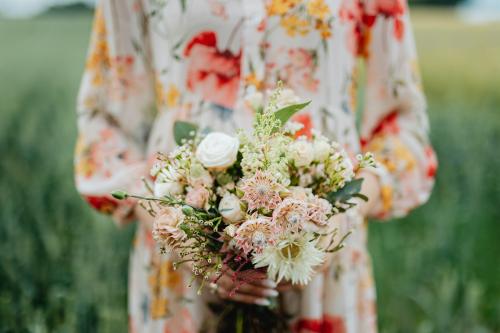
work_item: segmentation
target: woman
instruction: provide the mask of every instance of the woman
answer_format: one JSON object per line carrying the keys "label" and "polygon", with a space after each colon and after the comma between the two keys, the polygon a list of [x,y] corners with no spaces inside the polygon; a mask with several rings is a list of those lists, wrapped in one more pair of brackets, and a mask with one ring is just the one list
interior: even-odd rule
{"label": "woman", "polygon": [[[231,280],[222,278],[217,291],[218,297],[265,305],[267,297],[280,293],[287,313],[291,315],[290,330],[297,332],[376,332],[375,294],[366,244],[366,217],[384,219],[402,216],[428,199],[432,187],[436,164],[427,136],[428,125],[417,67],[416,55],[406,3],[400,0],[102,0],[97,9],[89,53],[78,101],[79,137],[76,152],[76,177],[78,189],[91,205],[100,211],[111,214],[120,225],[136,220],[140,221],[131,256],[129,282],[129,323],[131,332],[195,332],[210,328],[211,317],[206,305],[209,294],[199,297],[187,286],[190,272],[172,269],[173,258],[159,256],[151,237],[151,217],[135,202],[117,202],[108,195],[114,189],[126,189],[132,192],[142,191],[141,176],[145,176],[156,152],[173,149],[172,126],[176,119],[188,119],[221,131],[233,132],[236,128],[251,125],[253,115],[244,98],[248,93],[270,89],[280,80],[303,98],[313,100],[307,110],[294,118],[304,124],[303,135],[315,128],[343,144],[353,155],[361,151],[372,151],[381,164],[376,170],[365,172],[363,192],[372,199],[347,216],[338,216],[358,228],[344,250],[340,251],[305,288],[286,288],[267,281],[248,286],[229,297]],[[365,105],[359,132],[356,126],[357,71],[359,58],[364,59],[367,67]]]}

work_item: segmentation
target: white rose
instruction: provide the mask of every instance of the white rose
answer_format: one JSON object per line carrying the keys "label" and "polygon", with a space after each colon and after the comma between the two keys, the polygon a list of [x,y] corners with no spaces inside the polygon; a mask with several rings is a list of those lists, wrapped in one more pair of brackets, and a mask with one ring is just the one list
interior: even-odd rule
{"label": "white rose", "polygon": [[280,109],[287,106],[300,103],[300,99],[295,93],[292,89],[291,89],[286,88],[281,90],[281,93],[280,93],[276,102],[278,109]]}
{"label": "white rose", "polygon": [[241,208],[241,202],[239,198],[235,195],[230,193],[226,193],[219,203],[219,212],[226,222],[230,223],[234,223],[244,220],[245,214]]}
{"label": "white rose", "polygon": [[196,156],[203,166],[210,169],[223,169],[232,165],[236,160],[239,147],[239,141],[237,138],[218,132],[212,132],[207,135],[200,143],[196,151]]}
{"label": "white rose", "polygon": [[329,143],[327,141],[323,140],[315,140],[313,145],[314,153],[314,160],[320,162],[322,162],[326,160],[329,156],[331,152],[331,147]]}
{"label": "white rose", "polygon": [[314,151],[313,147],[311,143],[304,140],[298,140],[293,142],[290,146],[290,157],[294,162],[297,167],[309,166],[312,162],[314,157]]}

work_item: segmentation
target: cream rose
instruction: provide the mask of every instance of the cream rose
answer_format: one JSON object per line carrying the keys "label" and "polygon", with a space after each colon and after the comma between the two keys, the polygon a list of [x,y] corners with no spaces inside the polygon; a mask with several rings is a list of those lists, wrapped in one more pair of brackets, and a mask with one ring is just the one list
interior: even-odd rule
{"label": "cream rose", "polygon": [[154,184],[154,193],[155,197],[163,197],[169,195],[175,195],[182,194],[184,190],[184,188],[182,184],[176,181],[170,181],[162,182],[156,181]]}
{"label": "cream rose", "polygon": [[165,207],[160,210],[155,218],[153,225],[152,233],[155,240],[164,244],[165,245],[173,245],[176,241],[180,241],[185,237],[185,233],[179,228],[179,224],[183,223],[184,216],[182,212],[179,208],[169,207]]}
{"label": "cream rose", "polygon": [[242,203],[239,198],[235,195],[228,192],[224,196],[221,200],[219,204],[219,211],[225,222],[230,223],[235,223],[239,222],[243,220],[245,216],[245,214],[241,208]]}
{"label": "cream rose", "polygon": [[232,165],[236,160],[239,147],[239,141],[237,138],[218,132],[212,132],[205,137],[200,143],[196,151],[196,156],[203,166],[210,169],[223,169]]}
{"label": "cream rose", "polygon": [[296,167],[300,167],[307,166],[311,164],[314,158],[314,151],[313,147],[311,143],[305,140],[298,140],[293,142],[290,146],[290,157],[294,162]]}

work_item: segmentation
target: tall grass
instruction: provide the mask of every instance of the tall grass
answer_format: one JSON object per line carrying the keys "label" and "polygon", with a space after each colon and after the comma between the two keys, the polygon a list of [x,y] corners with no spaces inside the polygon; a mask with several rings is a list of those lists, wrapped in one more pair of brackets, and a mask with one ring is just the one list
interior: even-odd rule
{"label": "tall grass", "polygon": [[[74,189],[72,171],[72,154],[75,135],[74,102],[83,65],[90,26],[90,15],[47,16],[23,21],[0,20],[0,255],[0,332],[125,332],[127,323],[126,306],[127,257],[134,226],[119,230],[109,220],[94,213],[81,201]],[[433,141],[439,155],[440,165],[436,189],[429,203],[403,220],[371,224],[370,229],[370,247],[373,257],[378,290],[380,326],[382,332],[500,332],[500,269],[498,263],[500,224],[499,154],[500,136],[500,117],[497,110],[500,103],[500,43],[496,42],[500,33],[500,25],[466,27],[451,18],[449,12],[417,11],[414,17],[425,87],[428,95]]]}

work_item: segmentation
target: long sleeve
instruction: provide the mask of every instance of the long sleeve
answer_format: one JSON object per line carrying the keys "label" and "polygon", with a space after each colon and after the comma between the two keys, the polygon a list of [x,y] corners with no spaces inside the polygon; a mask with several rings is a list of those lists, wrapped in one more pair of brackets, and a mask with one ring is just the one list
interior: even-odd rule
{"label": "long sleeve", "polygon": [[75,152],[75,174],[77,190],[97,210],[112,215],[119,225],[130,219],[133,205],[132,201],[116,201],[109,194],[114,190],[122,189],[131,191],[139,189],[140,178],[147,174],[147,163],[145,155],[145,146],[154,114],[154,89],[152,75],[149,64],[149,53],[143,14],[135,1],[123,0],[102,0],[96,10],[88,55],[77,102],[78,136]]}
{"label": "long sleeve", "polygon": [[429,126],[426,111],[426,102],[422,90],[419,74],[414,40],[406,3],[402,0],[366,0],[364,4],[364,46],[360,47],[366,60],[367,76],[365,99],[365,108],[362,119],[361,132],[363,150],[373,152],[380,164],[376,171],[381,181],[381,199],[372,216],[381,219],[404,216],[412,209],[426,202],[432,190],[437,164],[434,152],[429,142],[428,135]]}

